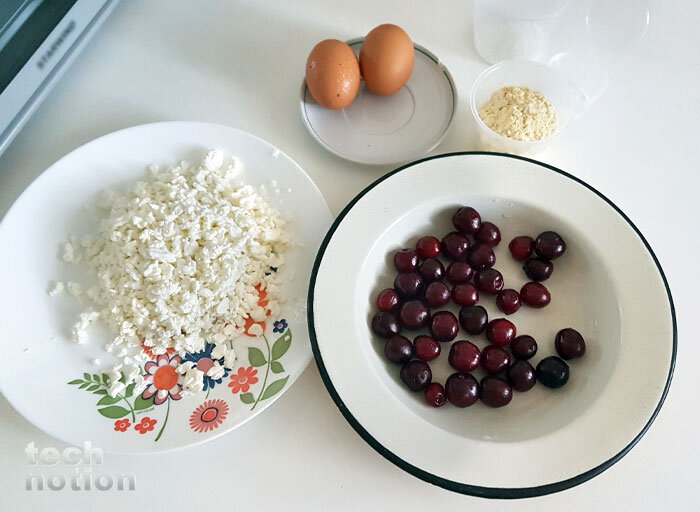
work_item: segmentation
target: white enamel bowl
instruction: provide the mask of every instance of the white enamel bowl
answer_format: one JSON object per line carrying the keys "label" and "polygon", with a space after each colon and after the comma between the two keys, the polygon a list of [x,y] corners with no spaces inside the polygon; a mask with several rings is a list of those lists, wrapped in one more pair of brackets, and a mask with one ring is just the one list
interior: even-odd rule
{"label": "white enamel bowl", "polygon": [[[378,180],[356,197],[337,218],[318,254],[309,292],[309,324],[315,357],[328,390],[347,420],[369,444],[391,461],[419,478],[457,492],[490,497],[524,497],[551,493],[576,485],[600,473],[622,457],[642,436],[658,412],[670,383],[675,358],[676,330],[671,296],[660,266],[647,242],[628,218],[609,200],[585,183],[558,169],[527,159],[494,153],[462,153],[432,157],[404,166]],[[575,327],[587,339],[587,353],[583,359],[570,361],[571,377],[567,385],[555,391],[538,385],[526,393],[516,393],[509,406],[494,410],[480,403],[463,410],[450,405],[437,409],[427,406],[421,393],[410,393],[398,378],[399,368],[383,358],[383,343],[369,328],[377,292],[392,285],[394,274],[391,255],[399,248],[413,246],[419,237],[431,233],[440,237],[452,229],[450,219],[458,205],[471,205],[500,227],[503,240],[496,249],[497,267],[504,275],[506,286],[518,289],[527,281],[519,263],[512,259],[506,246],[513,237],[523,234],[535,235],[549,229],[559,232],[567,242],[567,253],[555,262],[554,274],[545,284],[552,294],[552,303],[541,311],[525,307],[510,317],[520,333],[535,336],[540,348],[532,363],[554,353],[553,337],[560,328]],[[443,344],[441,357],[431,363],[433,379],[443,383],[452,371],[447,363],[448,344]],[[494,297],[481,297],[491,319],[505,316],[496,309]],[[457,339],[470,339],[482,347],[487,344],[483,336],[468,336],[462,330]]]}

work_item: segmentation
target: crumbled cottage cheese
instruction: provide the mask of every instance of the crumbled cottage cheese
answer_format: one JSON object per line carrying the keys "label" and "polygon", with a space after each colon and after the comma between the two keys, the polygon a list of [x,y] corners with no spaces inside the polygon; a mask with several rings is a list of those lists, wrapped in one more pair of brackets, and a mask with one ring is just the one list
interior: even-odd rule
{"label": "crumbled cottage cheese", "polygon": [[69,294],[73,296],[78,297],[82,294],[82,288],[80,284],[75,282],[67,282],[67,287]]}
{"label": "crumbled cottage cheese", "polygon": [[55,296],[60,294],[64,291],[65,287],[63,282],[61,281],[55,281],[52,285],[50,289],[48,290],[48,294],[51,296]]}
{"label": "crumbled cottage cheese", "polygon": [[[236,180],[237,164],[225,165],[222,151],[210,151],[200,166],[192,166],[185,162],[165,170],[151,165],[151,180],[137,183],[126,195],[105,192],[99,204],[110,212],[101,222],[96,239],[84,238],[78,243],[74,236],[64,246],[63,261],[87,263],[97,276],[98,285],[87,290],[86,294],[98,307],[82,313],[73,330],[74,341],[85,343],[89,324],[101,317],[116,334],[116,338],[104,348],[122,360],[111,372],[112,397],[133,381],[141,390],[145,385],[139,366],[147,359],[143,345],[155,354],[163,354],[171,347],[180,355],[203,350],[206,341],[215,343],[214,356],[223,357],[225,366],[231,367],[236,356],[228,342],[241,334],[247,317],[259,323],[269,314],[276,315],[279,308],[278,273],[268,271],[284,264],[284,253],[290,245],[285,231],[286,222],[277,210],[269,206],[253,188]],[[193,392],[202,389],[203,373],[191,365],[183,364],[178,369],[184,390]],[[217,364],[206,374],[214,379],[223,375],[224,368]],[[268,303],[264,308],[258,305],[259,295],[256,286],[266,291]],[[255,324],[248,330],[250,334],[263,334],[260,326]]]}
{"label": "crumbled cottage cheese", "polygon": [[542,94],[527,87],[504,87],[493,93],[488,102],[479,109],[479,116],[488,128],[501,135],[515,140],[526,141],[540,140],[554,134],[557,126],[556,114],[553,106]]}

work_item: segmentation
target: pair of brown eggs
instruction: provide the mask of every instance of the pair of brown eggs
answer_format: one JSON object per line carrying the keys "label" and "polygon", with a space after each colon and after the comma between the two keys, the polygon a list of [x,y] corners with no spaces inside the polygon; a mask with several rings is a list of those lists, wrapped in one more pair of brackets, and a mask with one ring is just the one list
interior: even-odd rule
{"label": "pair of brown eggs", "polygon": [[352,49],[344,42],[333,39],[324,40],[314,47],[308,58],[306,66],[306,81],[309,91],[315,100],[323,107],[334,110],[342,109],[351,104],[359,90],[362,77],[366,86],[372,93],[383,96],[389,96],[400,90],[408,80],[413,70],[415,55],[413,43],[407,33],[400,27],[390,24],[382,24],[368,33],[360,49],[359,62]]}

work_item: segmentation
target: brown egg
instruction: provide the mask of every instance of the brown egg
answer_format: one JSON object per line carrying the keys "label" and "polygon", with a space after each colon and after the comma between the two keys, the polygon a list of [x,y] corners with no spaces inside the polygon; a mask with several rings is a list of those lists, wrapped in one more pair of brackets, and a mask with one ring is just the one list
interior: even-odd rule
{"label": "brown egg", "polygon": [[401,89],[409,79],[413,69],[415,57],[415,52],[413,44],[409,36],[401,27],[391,24],[382,24],[368,33],[361,48],[359,57],[361,72],[367,86],[376,95],[392,95]]}
{"label": "brown egg", "polygon": [[306,65],[306,82],[309,90],[314,99],[322,106],[326,108],[336,110],[345,108],[353,101],[359,89],[360,81],[360,71],[358,61],[353,51],[346,43],[333,39],[328,39],[317,44],[310,53]]}

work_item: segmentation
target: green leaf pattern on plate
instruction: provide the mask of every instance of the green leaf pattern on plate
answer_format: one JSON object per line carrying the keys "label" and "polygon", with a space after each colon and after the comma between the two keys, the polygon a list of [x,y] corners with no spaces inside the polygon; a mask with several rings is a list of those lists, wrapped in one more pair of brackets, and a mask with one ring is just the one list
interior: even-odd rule
{"label": "green leaf pattern on plate", "polygon": [[[259,349],[251,346],[248,350],[248,358],[251,366],[257,368],[265,366],[265,372],[261,388],[256,399],[252,393],[244,393],[240,395],[241,401],[246,404],[252,404],[251,410],[255,409],[259,402],[271,398],[280,392],[287,383],[289,376],[276,380],[268,385],[268,380],[270,373],[279,374],[285,371],[283,365],[278,360],[282,358],[290,348],[292,341],[292,334],[291,329],[287,329],[270,347],[270,343],[265,335],[262,336],[267,350],[267,356]],[[286,323],[282,328],[286,328]]]}
{"label": "green leaf pattern on plate", "polygon": [[248,352],[248,356],[250,364],[254,367],[260,367],[266,364],[267,361],[262,351],[257,348],[253,347],[249,347]]}
{"label": "green leaf pattern on plate", "polygon": [[[135,423],[137,413],[152,408],[154,404],[154,397],[145,400],[140,392],[134,397],[135,383],[130,384],[120,393],[113,397],[109,395],[108,391],[111,384],[109,375],[105,373],[98,374],[85,372],[81,378],[71,380],[67,384],[84,390],[99,397],[96,403],[97,411],[102,416],[116,421],[115,430],[124,431],[130,424],[128,418]],[[266,352],[256,347],[248,347],[248,358],[250,366],[258,368],[266,367],[262,384],[257,391],[241,393],[239,396],[242,403],[251,406],[250,410],[254,410],[258,403],[271,398],[279,393],[285,386],[289,379],[289,374],[268,384],[269,374],[280,374],[285,372],[285,368],[279,360],[288,352],[292,342],[292,333],[285,321],[275,322],[275,331],[282,333],[271,346],[267,338],[263,333]],[[119,381],[124,382],[123,374]],[[162,432],[162,428],[159,434],[157,440]]]}

